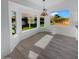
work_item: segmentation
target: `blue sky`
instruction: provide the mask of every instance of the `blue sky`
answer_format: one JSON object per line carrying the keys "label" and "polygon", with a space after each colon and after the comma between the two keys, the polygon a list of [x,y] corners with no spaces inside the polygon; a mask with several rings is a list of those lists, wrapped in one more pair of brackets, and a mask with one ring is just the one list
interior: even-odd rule
{"label": "blue sky", "polygon": [[69,18],[70,15],[68,10],[63,10],[59,11],[55,11],[51,12],[51,14],[53,17],[56,13],[57,14],[63,17],[68,18]]}

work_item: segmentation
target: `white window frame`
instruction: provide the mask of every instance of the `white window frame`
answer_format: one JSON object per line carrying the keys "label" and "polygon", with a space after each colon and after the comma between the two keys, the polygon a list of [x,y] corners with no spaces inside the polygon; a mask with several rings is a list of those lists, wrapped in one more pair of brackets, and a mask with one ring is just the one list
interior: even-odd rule
{"label": "white window frame", "polygon": [[[38,28],[38,24],[37,27],[31,29],[25,30],[23,31],[22,28],[22,17],[21,20],[21,28],[22,32],[27,32],[33,30],[37,29]],[[28,17],[28,18],[30,17],[26,16],[24,17]],[[37,16],[36,15],[36,17],[37,17]],[[37,18],[37,20],[38,20],[38,19]],[[37,21],[37,23],[38,23],[38,22]]]}
{"label": "white window frame", "polygon": [[10,32],[10,38],[15,38],[17,35],[17,16],[16,19],[16,32],[13,36],[12,31],[12,11],[16,12],[16,17],[17,15],[17,14],[16,10],[13,10],[9,9],[9,26],[10,30],[9,28]]}

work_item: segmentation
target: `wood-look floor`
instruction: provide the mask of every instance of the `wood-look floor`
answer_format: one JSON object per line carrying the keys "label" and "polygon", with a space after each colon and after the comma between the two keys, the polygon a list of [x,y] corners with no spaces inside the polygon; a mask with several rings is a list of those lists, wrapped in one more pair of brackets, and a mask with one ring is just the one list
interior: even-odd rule
{"label": "wood-look floor", "polygon": [[[47,33],[47,32],[41,32],[34,35],[30,37],[21,41],[16,47],[13,52],[10,54],[11,59],[30,59],[28,58],[28,53],[29,53],[30,48],[39,40],[44,36],[47,34],[51,35],[50,33]],[[74,49],[76,48],[76,51],[77,51],[77,45],[78,43],[76,42],[76,46],[74,45],[74,43],[72,43],[72,39],[69,40],[69,42],[68,42],[68,40],[67,40],[68,43],[70,42],[70,44],[74,46]],[[60,36],[57,37],[57,40],[59,38],[62,39]],[[65,40],[63,40],[66,45],[66,41]],[[55,48],[54,48],[54,53],[55,53]],[[58,49],[56,49],[56,53]],[[76,54],[76,58],[77,58],[77,54]],[[54,40],[53,42],[55,42],[55,39]],[[72,54],[75,54],[71,52]],[[54,45],[53,47],[55,47]],[[57,59],[59,59],[58,57]],[[54,58],[51,58],[54,59]],[[59,45],[61,47],[61,46]],[[68,47],[69,48],[69,46]],[[56,38],[56,37],[55,38]],[[64,38],[63,39],[64,39]],[[53,44],[54,44],[54,43]],[[71,43],[72,43],[72,44]],[[63,44],[62,44],[63,45]],[[53,49],[53,48],[52,48]],[[72,49],[71,49],[72,50]],[[59,50],[60,51],[60,50]],[[69,51],[68,51],[69,52]],[[55,56],[55,55],[54,55]],[[65,56],[65,55],[64,55]],[[42,58],[41,58],[42,59]],[[45,59],[45,58],[44,58]],[[61,59],[61,58],[60,59]],[[65,58],[66,59],[66,58]],[[74,58],[73,59],[74,59]]]}
{"label": "wood-look floor", "polygon": [[46,47],[42,52],[41,51],[39,55],[41,55],[37,58],[40,59],[78,59],[78,50],[77,52],[78,48],[77,45],[78,47],[77,40],[74,38],[70,37],[58,34],[55,34],[54,37]]}
{"label": "wood-look floor", "polygon": [[46,32],[41,32],[39,33],[38,33],[28,38],[23,40],[19,43],[11,54],[10,53],[11,59],[29,59],[28,56],[29,51],[33,44],[34,44],[44,36],[47,34],[50,34]]}

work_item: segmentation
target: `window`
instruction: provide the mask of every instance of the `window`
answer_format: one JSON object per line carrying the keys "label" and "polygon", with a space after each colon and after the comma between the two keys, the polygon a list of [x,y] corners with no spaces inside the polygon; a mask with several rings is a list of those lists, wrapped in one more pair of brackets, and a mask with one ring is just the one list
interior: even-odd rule
{"label": "window", "polygon": [[37,27],[37,17],[32,18],[34,17],[22,17],[22,29],[23,31],[26,30],[32,29]]}
{"label": "window", "polygon": [[22,17],[22,30],[28,30],[29,28],[28,17]]}
{"label": "window", "polygon": [[62,10],[60,11],[56,11],[51,13],[51,17],[52,16],[50,20],[51,25],[56,25],[61,26],[65,26],[69,25],[70,22],[69,17],[69,11],[67,10]]}
{"label": "window", "polygon": [[34,17],[34,19],[31,19],[31,28],[33,28],[37,27],[37,17]]}
{"label": "window", "polygon": [[40,20],[40,27],[44,27],[44,17],[41,17]]}
{"label": "window", "polygon": [[16,12],[15,11],[11,11],[12,13],[11,22],[12,20],[12,35],[16,34]]}

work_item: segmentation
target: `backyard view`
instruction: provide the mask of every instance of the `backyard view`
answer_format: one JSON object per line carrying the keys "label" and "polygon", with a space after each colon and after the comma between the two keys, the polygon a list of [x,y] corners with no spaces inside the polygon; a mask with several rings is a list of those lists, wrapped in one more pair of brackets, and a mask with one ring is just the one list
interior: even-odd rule
{"label": "backyard view", "polygon": [[22,17],[22,28],[23,32],[25,30],[27,30],[37,27],[37,17],[31,18],[33,17]]}
{"label": "backyard view", "polygon": [[12,24],[12,33],[13,35],[16,34],[16,12],[12,11],[12,20],[11,18]]}
{"label": "backyard view", "polygon": [[40,27],[44,27],[44,18],[42,16],[40,19]]}
{"label": "backyard view", "polygon": [[57,11],[59,12],[54,12],[53,11],[52,16],[50,21],[52,25],[54,25],[65,26],[69,25],[70,22],[69,17],[69,13],[66,11]]}

